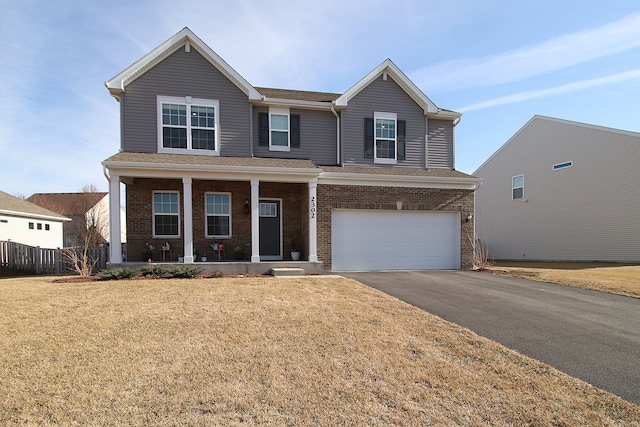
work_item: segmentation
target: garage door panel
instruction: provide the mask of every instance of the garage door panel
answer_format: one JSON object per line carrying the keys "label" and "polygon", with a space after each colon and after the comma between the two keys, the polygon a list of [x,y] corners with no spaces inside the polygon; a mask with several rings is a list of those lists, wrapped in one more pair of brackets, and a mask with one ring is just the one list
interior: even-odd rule
{"label": "garage door panel", "polygon": [[459,269],[460,240],[459,235],[459,214],[450,212],[343,211],[337,210],[332,212],[332,259],[333,269],[337,271],[421,269]]}

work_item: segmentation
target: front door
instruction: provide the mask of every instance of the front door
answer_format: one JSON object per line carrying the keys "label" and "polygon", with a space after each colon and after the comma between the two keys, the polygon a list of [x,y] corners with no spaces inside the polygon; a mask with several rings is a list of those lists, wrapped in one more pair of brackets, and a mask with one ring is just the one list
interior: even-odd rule
{"label": "front door", "polygon": [[282,249],[281,200],[260,200],[259,207],[259,237],[260,241],[259,250],[261,260],[283,260]]}

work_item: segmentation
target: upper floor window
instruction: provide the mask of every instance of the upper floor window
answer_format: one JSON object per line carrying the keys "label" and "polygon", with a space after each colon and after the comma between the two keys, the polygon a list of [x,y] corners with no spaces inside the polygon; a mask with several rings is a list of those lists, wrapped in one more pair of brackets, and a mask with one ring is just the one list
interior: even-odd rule
{"label": "upper floor window", "polygon": [[178,192],[164,192],[158,191],[153,193],[153,237],[168,236],[179,236],[179,196]]}
{"label": "upper floor window", "polygon": [[219,130],[219,101],[185,97],[174,97],[158,96],[158,153],[173,153],[191,150],[198,154],[219,155],[220,151],[219,143],[220,139]]}
{"label": "upper floor window", "polygon": [[387,164],[396,164],[397,160],[401,160],[405,159],[405,144],[406,122],[403,120],[397,120],[397,113],[375,112],[373,118],[365,118],[365,158],[374,158],[374,163]]}
{"label": "upper floor window", "polygon": [[297,114],[290,114],[289,108],[282,108],[270,107],[268,113],[259,113],[259,145],[269,146],[269,151],[290,151],[291,147],[300,147],[300,116]]}
{"label": "upper floor window", "polygon": [[374,115],[375,125],[375,139],[374,162],[381,163],[396,163],[397,159],[396,150],[396,135],[397,137],[396,129],[397,115],[394,113],[380,113],[376,112]]}
{"label": "upper floor window", "polygon": [[231,195],[228,193],[207,193],[205,196],[206,233],[206,237],[231,237]]}
{"label": "upper floor window", "polygon": [[512,199],[514,200],[519,199],[523,199],[524,197],[524,178],[523,174],[518,176],[514,176],[512,179]]}

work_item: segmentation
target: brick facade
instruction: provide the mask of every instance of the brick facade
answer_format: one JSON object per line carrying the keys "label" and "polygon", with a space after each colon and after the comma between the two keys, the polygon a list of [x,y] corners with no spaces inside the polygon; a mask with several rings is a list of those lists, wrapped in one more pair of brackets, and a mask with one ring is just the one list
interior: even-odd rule
{"label": "brick facade", "polygon": [[336,185],[318,185],[317,193],[318,203],[318,217],[317,221],[318,239],[318,259],[324,263],[325,269],[331,270],[331,210],[337,209],[388,210],[397,211],[396,201],[403,201],[402,210],[435,211],[453,211],[461,213],[461,243],[461,268],[470,269],[473,263],[473,239],[468,237],[473,235],[473,220],[467,223],[466,216],[474,211],[474,190],[428,189],[388,187],[350,186]]}
{"label": "brick facade", "polygon": [[[143,261],[143,253],[146,242],[155,247],[153,261],[162,261],[161,246],[167,241],[171,247],[171,254],[166,254],[166,261],[175,261],[184,254],[184,231],[183,185],[181,180],[135,179],[134,185],[127,185],[126,197],[127,203],[128,257],[127,261]],[[238,247],[243,248],[245,259],[249,259],[251,252],[251,216],[245,213],[245,200],[250,198],[250,183],[246,181],[221,181],[193,180],[192,192],[193,230],[194,247],[199,257],[204,255],[213,260],[214,253],[210,245],[215,242],[223,243],[227,249],[222,259],[234,260],[234,248]],[[301,212],[306,212],[307,184],[260,182],[260,198],[282,199],[282,215],[283,259],[290,259],[291,240],[296,239],[303,244],[303,255],[309,252],[304,249],[307,242],[308,220]],[[152,197],[154,191],[178,191],[180,196],[180,236],[173,238],[153,238]],[[231,217],[232,237],[228,238],[205,237],[205,215],[204,196],[205,192],[224,192],[231,193]]]}
{"label": "brick facade", "polygon": [[[462,190],[326,185],[319,184],[317,188],[317,226],[318,260],[324,263],[324,269],[331,270],[331,213],[332,209],[397,210],[396,201],[403,201],[403,210],[434,211],[453,211],[461,213],[461,267],[468,270],[473,264],[473,243],[469,236],[473,236],[473,221],[466,222],[467,213],[474,213],[474,190]],[[134,185],[127,185],[127,199],[128,261],[143,261],[142,253],[147,242],[155,247],[153,261],[163,260],[160,248],[165,241],[171,244],[171,253],[166,255],[168,261],[174,261],[183,254],[183,236],[184,218],[181,180],[170,180],[135,179]],[[226,250],[223,259],[234,260],[234,247],[243,248],[245,260],[251,255],[251,218],[244,209],[245,200],[250,198],[250,183],[246,181],[216,181],[194,180],[192,190],[193,228],[194,246],[199,257],[205,255],[212,259],[214,255],[210,245],[215,242],[224,243]],[[308,184],[260,182],[260,199],[282,199],[282,213],[283,259],[290,259],[291,240],[296,239],[302,244],[302,259],[306,258],[308,251]],[[153,190],[178,191],[180,195],[180,237],[153,239],[152,200]],[[206,192],[231,192],[232,214],[232,238],[214,238],[205,236],[204,196]]]}

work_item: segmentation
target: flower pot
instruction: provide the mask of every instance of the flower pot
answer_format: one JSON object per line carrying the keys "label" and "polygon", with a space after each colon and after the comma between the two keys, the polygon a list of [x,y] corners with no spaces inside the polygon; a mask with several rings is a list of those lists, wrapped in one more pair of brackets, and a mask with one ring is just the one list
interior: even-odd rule
{"label": "flower pot", "polygon": [[207,257],[203,256],[202,258],[201,256],[201,262],[207,262]]}
{"label": "flower pot", "polygon": [[300,258],[300,252],[296,251],[292,251],[291,254],[291,259],[294,261],[298,261]]}
{"label": "flower pot", "polygon": [[178,257],[178,262],[184,262],[184,257]]}

